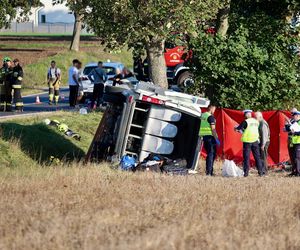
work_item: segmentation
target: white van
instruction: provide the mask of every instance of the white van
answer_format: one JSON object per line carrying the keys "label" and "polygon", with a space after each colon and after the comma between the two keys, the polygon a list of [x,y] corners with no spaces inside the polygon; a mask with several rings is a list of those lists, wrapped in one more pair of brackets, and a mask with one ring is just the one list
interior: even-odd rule
{"label": "white van", "polygon": [[105,111],[87,155],[86,160],[95,162],[106,161],[119,161],[123,155],[128,155],[135,156],[138,161],[143,161],[150,153],[157,154],[173,159],[185,159],[187,162],[187,168],[192,169],[196,166],[200,145],[199,134],[201,111],[201,107],[206,107],[210,104],[207,99],[167,90],[150,83],[125,81],[124,84],[116,87],[106,86],[104,100],[109,103],[106,111]]}

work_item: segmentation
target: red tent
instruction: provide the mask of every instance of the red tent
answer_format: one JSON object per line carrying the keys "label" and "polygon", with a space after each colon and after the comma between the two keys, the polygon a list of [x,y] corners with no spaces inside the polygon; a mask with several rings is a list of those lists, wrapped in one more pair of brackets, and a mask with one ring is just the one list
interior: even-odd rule
{"label": "red tent", "polygon": [[[242,149],[241,134],[234,131],[234,127],[243,121],[244,117],[242,111],[239,111],[227,109],[218,109],[215,114],[217,122],[217,130],[221,143],[221,145],[218,150],[218,155],[222,158],[233,160],[237,163],[241,163],[243,159],[242,153]],[[268,160],[270,166],[281,162],[287,161],[289,158],[287,147],[287,133],[283,132],[286,117],[290,114],[285,111],[267,111],[263,112],[263,116],[268,123],[270,127],[271,133],[271,137],[269,151],[269,156]],[[252,160],[253,163],[253,157]]]}

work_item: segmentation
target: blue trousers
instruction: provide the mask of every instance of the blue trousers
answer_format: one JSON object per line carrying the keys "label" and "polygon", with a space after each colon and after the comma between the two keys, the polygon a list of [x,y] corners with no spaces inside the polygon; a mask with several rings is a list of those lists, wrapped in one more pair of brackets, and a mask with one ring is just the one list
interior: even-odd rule
{"label": "blue trousers", "polygon": [[296,164],[294,165],[296,166],[295,173],[297,176],[300,176],[300,144],[295,144],[294,147],[294,160]]}
{"label": "blue trousers", "polygon": [[214,137],[212,136],[203,136],[203,145],[207,153],[206,162],[206,175],[213,175],[213,166],[216,156],[216,152],[217,150],[216,145],[216,141]]}
{"label": "blue trousers", "polygon": [[259,175],[263,175],[263,166],[262,161],[260,157],[260,149],[258,141],[257,142],[251,143],[243,143],[243,151],[244,165],[243,163],[244,176],[247,177],[249,173],[250,165],[250,158],[251,150],[254,157]]}

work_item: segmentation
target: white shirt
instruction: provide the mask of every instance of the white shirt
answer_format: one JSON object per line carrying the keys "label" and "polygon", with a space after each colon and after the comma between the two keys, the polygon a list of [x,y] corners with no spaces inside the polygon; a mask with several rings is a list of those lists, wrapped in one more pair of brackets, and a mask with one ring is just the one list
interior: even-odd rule
{"label": "white shirt", "polygon": [[74,74],[75,76],[75,77],[78,81],[79,76],[79,72],[77,68],[73,66],[71,68],[70,66],[68,73],[69,77],[69,81],[68,81],[70,86],[77,86],[77,83],[74,81],[73,76]]}
{"label": "white shirt", "polygon": [[58,68],[49,68],[48,73],[49,78],[51,78],[55,79],[56,78],[56,74],[59,75],[61,75],[61,70]]}

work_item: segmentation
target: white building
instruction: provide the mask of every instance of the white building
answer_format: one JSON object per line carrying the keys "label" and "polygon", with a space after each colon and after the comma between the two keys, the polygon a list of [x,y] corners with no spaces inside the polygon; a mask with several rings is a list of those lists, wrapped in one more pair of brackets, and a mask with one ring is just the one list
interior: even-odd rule
{"label": "white building", "polygon": [[33,22],[34,26],[38,26],[40,24],[59,24],[57,23],[65,24],[69,24],[74,23],[74,16],[67,6],[64,4],[58,4],[53,6],[52,4],[52,0],[41,0],[44,6],[36,8],[32,8],[31,13],[29,16],[29,22]]}

